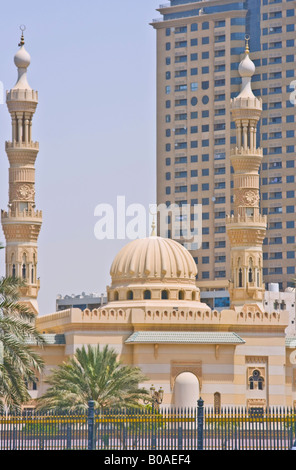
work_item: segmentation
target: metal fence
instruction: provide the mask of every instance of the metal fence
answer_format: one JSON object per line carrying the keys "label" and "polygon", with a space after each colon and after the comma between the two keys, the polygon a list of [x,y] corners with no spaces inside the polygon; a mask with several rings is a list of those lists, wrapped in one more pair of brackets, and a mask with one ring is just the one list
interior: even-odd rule
{"label": "metal fence", "polygon": [[218,410],[204,407],[204,402],[200,399],[196,408],[189,409],[156,409],[94,410],[94,402],[89,402],[88,413],[40,412],[32,411],[19,414],[0,415],[0,450],[148,450],[286,450],[291,449],[296,438],[295,433],[296,429],[295,410],[284,408],[248,410],[240,408],[233,408]]}

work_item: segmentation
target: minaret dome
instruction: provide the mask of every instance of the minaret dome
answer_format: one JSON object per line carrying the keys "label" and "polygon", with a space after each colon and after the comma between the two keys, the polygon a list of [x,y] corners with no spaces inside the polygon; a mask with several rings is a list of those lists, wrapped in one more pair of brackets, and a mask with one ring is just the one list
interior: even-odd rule
{"label": "minaret dome", "polygon": [[21,40],[19,44],[20,48],[17,52],[14,57],[14,62],[16,66],[18,69],[18,77],[17,82],[14,87],[13,89],[26,89],[31,90],[31,88],[27,80],[27,68],[29,67],[31,60],[30,54],[26,51],[24,44],[24,40],[23,31],[22,33]]}

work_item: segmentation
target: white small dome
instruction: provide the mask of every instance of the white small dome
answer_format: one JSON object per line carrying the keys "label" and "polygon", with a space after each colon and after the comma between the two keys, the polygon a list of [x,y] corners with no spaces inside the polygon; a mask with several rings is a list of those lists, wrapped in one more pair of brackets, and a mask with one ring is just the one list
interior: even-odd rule
{"label": "white small dome", "polygon": [[23,44],[14,57],[14,62],[17,68],[26,68],[30,65],[31,59],[30,54],[28,53]]}
{"label": "white small dome", "polygon": [[254,75],[255,71],[255,66],[251,59],[250,58],[248,53],[246,53],[245,56],[239,65],[239,72],[242,78],[247,77],[251,77]]}

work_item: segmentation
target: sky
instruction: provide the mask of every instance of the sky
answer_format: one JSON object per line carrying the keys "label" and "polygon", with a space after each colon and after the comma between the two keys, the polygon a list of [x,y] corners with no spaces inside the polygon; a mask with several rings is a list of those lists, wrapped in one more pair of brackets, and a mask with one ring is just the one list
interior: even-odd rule
{"label": "sky", "polygon": [[[124,197],[126,205],[141,204],[149,214],[149,205],[155,203],[156,193],[156,32],[149,23],[160,15],[156,10],[160,1],[116,0],[110,2],[99,0],[53,0],[49,2],[13,0],[2,4],[0,24],[0,80],[7,91],[16,84],[17,70],[13,61],[21,35],[19,26],[25,24],[25,47],[31,57],[31,64],[28,70],[28,81],[31,87],[39,92],[39,103],[33,119],[33,140],[39,142],[39,152],[36,163],[36,209],[43,211],[43,222],[38,242],[38,275],[41,285],[38,299],[40,316],[55,311],[57,294],[106,293],[106,285],[110,285],[110,266],[117,252],[129,241],[128,237],[117,239],[115,230],[114,239],[97,239],[94,230],[98,219],[95,215],[95,208],[101,204],[110,204],[117,217],[117,197]],[[5,140],[11,140],[11,120],[5,103],[0,105],[0,208],[6,210],[8,201],[8,162],[5,150]],[[0,256],[0,276],[5,275],[4,254],[2,249]],[[0,241],[6,242],[1,228]],[[147,222],[147,236],[150,230]]]}

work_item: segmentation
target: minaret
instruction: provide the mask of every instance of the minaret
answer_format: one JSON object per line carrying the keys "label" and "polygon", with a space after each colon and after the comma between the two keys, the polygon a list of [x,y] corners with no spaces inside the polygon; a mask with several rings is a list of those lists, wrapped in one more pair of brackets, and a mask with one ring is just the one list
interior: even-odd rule
{"label": "minaret", "polygon": [[38,314],[38,308],[37,297],[39,289],[39,281],[37,277],[37,242],[42,222],[42,213],[35,210],[35,162],[39,148],[39,144],[32,141],[32,119],[38,103],[38,93],[31,88],[27,80],[27,69],[30,64],[30,56],[24,46],[23,28],[20,47],[14,58],[14,62],[18,70],[18,78],[14,87],[7,93],[6,100],[8,108],[12,121],[12,140],[5,143],[5,148],[9,162],[9,198],[8,211],[2,211],[1,216],[2,227],[5,235],[6,243],[6,276],[21,277],[26,283],[26,287],[21,289],[21,299],[34,313]]}
{"label": "minaret", "polygon": [[266,217],[261,215],[259,205],[260,201],[259,186],[259,170],[263,155],[261,148],[257,148],[256,141],[256,129],[262,110],[262,99],[254,96],[251,86],[251,78],[255,71],[255,67],[249,56],[248,40],[247,39],[245,55],[239,66],[239,72],[242,78],[241,92],[237,97],[231,100],[231,112],[236,125],[236,147],[231,150],[231,163],[234,170],[234,215],[227,218],[226,227],[231,247],[231,276],[229,290],[232,307],[255,303],[261,305],[264,298],[264,285],[262,275],[262,247],[266,231]]}

